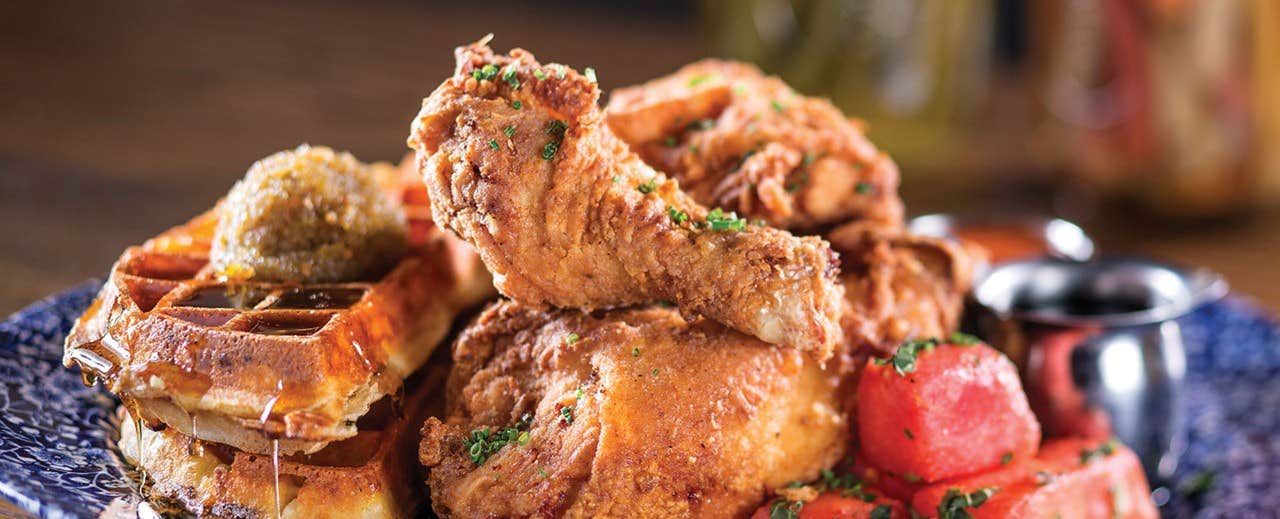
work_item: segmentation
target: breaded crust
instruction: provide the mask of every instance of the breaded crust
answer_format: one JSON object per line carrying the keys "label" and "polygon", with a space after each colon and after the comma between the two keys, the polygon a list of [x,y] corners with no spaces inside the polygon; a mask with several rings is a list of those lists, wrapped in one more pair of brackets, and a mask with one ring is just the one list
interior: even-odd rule
{"label": "breaded crust", "polygon": [[[774,489],[795,480],[809,480],[842,456],[848,437],[835,378],[810,357],[790,348],[777,348],[704,318],[689,323],[675,310],[653,306],[587,314],[571,310],[543,312],[511,302],[498,302],[486,310],[456,342],[448,393],[449,419],[426,421],[419,458],[431,469],[428,481],[435,511],[443,517],[735,517],[749,513]],[[472,460],[469,438],[476,429],[496,430],[516,423],[529,412],[528,441],[503,446],[478,465]]]}

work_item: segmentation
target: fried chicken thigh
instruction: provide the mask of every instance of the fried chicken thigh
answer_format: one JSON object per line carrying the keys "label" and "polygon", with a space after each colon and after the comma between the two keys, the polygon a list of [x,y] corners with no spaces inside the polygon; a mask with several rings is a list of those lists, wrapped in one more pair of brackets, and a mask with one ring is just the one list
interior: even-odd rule
{"label": "fried chicken thigh", "polygon": [[903,208],[897,193],[899,179],[896,164],[864,137],[861,122],[848,119],[826,99],[803,97],[777,78],[766,76],[752,65],[718,60],[705,60],[685,66],[674,74],[613,92],[606,111],[609,127],[650,165],[673,176],[700,203],[736,211],[752,218],[762,218],[774,226],[800,231],[817,231],[848,220],[868,220],[891,226],[901,225]]}
{"label": "fried chicken thigh", "polygon": [[[743,517],[761,502],[768,491],[793,481],[812,479],[842,456],[848,435],[835,375],[821,369],[813,358],[791,349],[773,347],[707,319],[687,321],[675,310],[654,306],[590,313],[565,310],[541,311],[509,301],[489,307],[460,337],[454,348],[455,367],[449,382],[447,422],[431,419],[424,427],[420,459],[430,470],[429,481],[434,509],[443,516],[480,517]],[[494,446],[494,437],[512,439]]]}
{"label": "fried chicken thigh", "polygon": [[827,243],[817,238],[799,238],[781,230],[755,226],[733,215],[706,209],[681,191],[678,184],[644,164],[604,123],[595,82],[561,65],[540,65],[531,54],[517,48],[508,56],[495,55],[487,46],[479,44],[457,49],[457,72],[425,100],[408,142],[417,151],[421,169],[431,194],[433,218],[474,245],[494,276],[497,287],[505,296],[528,305],[595,309],[669,300],[688,315],[703,315],[769,343],[796,347],[825,360],[841,340],[842,289],[836,281],[838,259]]}

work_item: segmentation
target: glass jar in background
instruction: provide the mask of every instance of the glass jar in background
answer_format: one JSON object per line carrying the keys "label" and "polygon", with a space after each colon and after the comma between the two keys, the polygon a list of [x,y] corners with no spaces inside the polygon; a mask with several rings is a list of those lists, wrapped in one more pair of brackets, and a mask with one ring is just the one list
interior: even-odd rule
{"label": "glass jar in background", "polygon": [[777,74],[802,93],[828,97],[846,112],[868,122],[873,140],[902,166],[904,178],[921,172],[954,171],[958,160],[973,149],[975,122],[979,120],[990,82],[993,11],[992,0],[706,0],[701,4],[713,54],[754,62],[770,73]]}
{"label": "glass jar in background", "polygon": [[1036,90],[1047,115],[1044,138],[1059,144],[1067,177],[1074,186],[1098,196],[1103,201],[1138,201],[1148,212],[1174,220],[1214,218],[1280,200],[1280,148],[1280,130],[1280,4],[1267,0],[1230,0],[1206,2],[1186,0],[1053,0],[1033,3],[1030,25],[1032,67],[1038,77]]}

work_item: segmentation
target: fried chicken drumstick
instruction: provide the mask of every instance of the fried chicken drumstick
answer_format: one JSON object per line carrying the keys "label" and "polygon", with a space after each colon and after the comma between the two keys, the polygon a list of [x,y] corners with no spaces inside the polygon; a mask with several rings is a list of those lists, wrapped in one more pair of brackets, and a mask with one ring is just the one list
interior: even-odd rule
{"label": "fried chicken drumstick", "polygon": [[867,220],[890,226],[900,226],[904,209],[897,193],[899,179],[896,164],[864,137],[861,121],[849,119],[826,99],[801,96],[777,77],[769,77],[750,64],[716,60],[703,60],[686,66],[671,75],[612,92],[606,112],[608,124],[646,163],[675,177],[697,202],[737,211],[750,218],[762,218],[774,226],[805,232],[819,231],[849,220]]}
{"label": "fried chicken drumstick", "polygon": [[443,517],[744,517],[768,492],[792,481],[812,479],[842,456],[848,437],[835,375],[821,369],[813,358],[792,349],[774,347],[704,318],[689,322],[674,310],[650,305],[590,314],[567,310],[540,311],[512,302],[491,305],[460,337],[454,348],[455,366],[449,382],[447,422],[430,419],[424,427],[420,459],[430,470],[428,481],[435,511]]}
{"label": "fried chicken drumstick", "polygon": [[825,360],[841,340],[842,289],[835,280],[838,260],[827,243],[817,238],[798,238],[784,231],[752,225],[730,213],[704,208],[681,191],[676,183],[646,165],[609,130],[596,103],[600,93],[594,81],[562,65],[540,65],[530,53],[518,49],[505,56],[495,55],[486,45],[476,44],[458,49],[456,73],[426,99],[409,138],[430,192],[434,220],[474,244],[504,295],[523,304],[590,309],[669,300],[689,315],[703,315],[769,343],[795,347]]}

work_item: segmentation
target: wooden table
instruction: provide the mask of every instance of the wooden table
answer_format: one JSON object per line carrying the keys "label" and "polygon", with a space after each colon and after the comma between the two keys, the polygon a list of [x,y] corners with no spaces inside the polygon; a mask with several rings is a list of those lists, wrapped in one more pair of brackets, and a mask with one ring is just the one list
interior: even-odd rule
{"label": "wooden table", "polygon": [[[654,77],[704,55],[690,7],[681,1],[611,9],[582,1],[559,7],[511,2],[482,6],[467,1],[431,6],[387,2],[268,5],[247,2],[177,3],[112,2],[108,4],[6,3],[0,6],[0,257],[0,316],[87,278],[104,275],[121,250],[211,206],[256,158],[305,142],[348,149],[365,160],[397,160],[404,152],[408,123],[423,97],[452,71],[451,47],[496,32],[495,47],[524,46],[544,57],[578,67],[595,66],[606,89]],[[1271,268],[1264,251],[1280,251],[1280,219],[1272,215],[1222,226],[1156,234],[1123,225],[1109,225],[1103,247],[1144,253],[1219,269],[1242,291],[1280,309],[1280,269]],[[914,211],[951,209],[956,199],[926,175],[908,175],[903,194]],[[0,516],[16,511],[0,503]]]}

